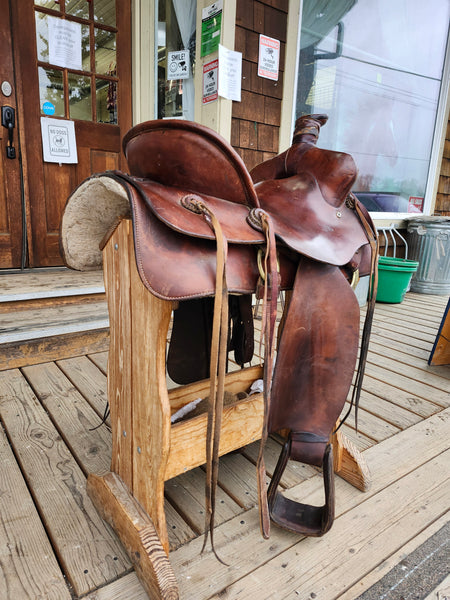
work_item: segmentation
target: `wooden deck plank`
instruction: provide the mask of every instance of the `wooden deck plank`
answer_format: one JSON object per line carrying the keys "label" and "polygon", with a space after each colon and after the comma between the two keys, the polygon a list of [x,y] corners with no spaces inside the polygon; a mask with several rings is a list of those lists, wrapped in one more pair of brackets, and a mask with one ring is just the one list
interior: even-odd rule
{"label": "wooden deck plank", "polygon": [[[427,373],[431,373],[438,376],[444,380],[450,380],[450,367],[446,366],[431,366],[427,364],[429,353],[424,352],[422,357],[415,356],[408,352],[409,348],[407,345],[403,350],[393,348],[391,344],[384,345],[373,338],[370,342],[369,349],[370,355],[381,355],[397,362],[406,364],[417,368]],[[442,386],[446,385],[446,381],[442,381]]]}
{"label": "wooden deck plank", "polygon": [[66,376],[84,397],[101,418],[103,417],[107,403],[107,386],[106,375],[86,356],[81,356],[62,360],[55,362]]}
{"label": "wooden deck plank", "polygon": [[106,375],[107,374],[107,370],[108,352],[106,351],[102,351],[104,352],[90,353],[88,355],[89,359]]}
{"label": "wooden deck plank", "polygon": [[[205,553],[200,556],[201,540],[194,540],[171,554],[171,562],[180,585],[181,597],[201,600],[211,597],[241,578],[243,574],[250,573],[260,565],[264,565],[282,552],[298,543],[298,536],[273,526],[270,541],[263,540],[259,532],[257,509],[252,509],[217,528],[215,534],[216,546],[222,558],[231,564],[228,568],[218,564],[212,553]],[[355,507],[364,504],[382,490],[439,455],[448,448],[448,431],[450,420],[450,410],[447,409],[378,444],[367,450],[364,455],[372,474],[372,486],[368,492],[361,493],[339,478],[336,479],[336,514],[341,515]],[[306,481],[293,488],[293,493],[314,503],[314,496],[323,494],[321,477],[317,476]],[[209,572],[214,572],[214,581],[203,576]],[[360,512],[366,514],[363,506]]]}
{"label": "wooden deck plank", "polygon": [[450,391],[444,390],[430,386],[420,381],[411,379],[404,375],[368,362],[366,368],[366,373],[381,381],[385,381],[394,388],[404,391],[412,395],[420,397],[436,405],[437,409],[449,406],[450,402]]}
{"label": "wooden deck plank", "polygon": [[[355,600],[368,589],[380,580],[392,569],[407,557],[410,553],[414,552],[417,548],[431,537],[450,520],[450,515],[447,513],[435,521],[391,555],[384,560],[373,570],[369,573],[365,574],[358,582],[353,585],[345,592],[339,595],[339,600]],[[432,600],[438,600],[436,594]]]}
{"label": "wooden deck plank", "polygon": [[[205,524],[205,474],[200,468],[196,468],[165,482],[165,494],[171,503],[184,517],[189,524],[198,534],[203,533]],[[226,521],[241,513],[243,509],[233,500],[218,486],[216,496],[216,511],[215,516],[217,525]]]}
{"label": "wooden deck plank", "polygon": [[55,363],[46,363],[21,369],[29,384],[51,418],[60,435],[81,467],[85,476],[90,472],[101,474],[109,471],[111,459],[111,433],[106,426],[99,426],[101,422],[99,416],[85,400],[78,390],[59,368]]}
{"label": "wooden deck plank", "polygon": [[[110,431],[105,425],[98,427],[100,421],[90,405],[86,402],[78,390],[58,367],[55,362],[23,368],[23,372],[34,391],[50,415],[60,434],[76,459],[82,469],[85,476],[90,473],[102,474],[110,470],[112,441]],[[169,539],[171,548],[176,548],[196,535],[170,505],[166,502],[165,507],[171,522],[169,530]],[[81,365],[87,367],[88,378],[81,387],[89,393],[92,380],[92,373],[82,360]],[[73,372],[73,365],[70,360],[68,371]],[[102,375],[104,385],[107,385],[103,374]],[[86,359],[96,370],[95,365]],[[77,360],[76,368],[80,366]]]}
{"label": "wooden deck plank", "polygon": [[[448,479],[442,476],[450,454],[450,449],[384,489],[364,503],[362,511],[359,506],[338,518],[330,532],[322,538],[306,538],[223,591],[209,599],[237,600],[243,598],[257,598],[261,600],[282,600],[288,597],[310,597],[311,593],[324,600],[332,600],[344,592],[367,572],[373,570],[387,554],[395,552],[425,527],[427,527],[447,509]],[[394,496],[397,502],[391,502]]]}
{"label": "wooden deck plank", "polygon": [[86,494],[85,477],[24,378],[17,369],[0,373],[1,407],[1,417],[28,485],[33,489],[34,498],[39,508],[42,520],[57,551],[59,560],[69,581],[77,595],[82,595],[116,578],[131,567],[124,550],[103,522]]}
{"label": "wooden deck plank", "polygon": [[0,461],[2,466],[0,473],[0,597],[5,599],[45,598],[49,600],[70,600],[71,596],[46,533],[10,447],[4,432],[0,427]]}

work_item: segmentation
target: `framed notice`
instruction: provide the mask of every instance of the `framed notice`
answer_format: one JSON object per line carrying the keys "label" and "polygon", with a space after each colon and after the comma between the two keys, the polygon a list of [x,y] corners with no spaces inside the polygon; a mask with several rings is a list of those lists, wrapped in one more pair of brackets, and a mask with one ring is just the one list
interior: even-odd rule
{"label": "framed notice", "polygon": [[278,80],[279,70],[280,41],[261,34],[259,35],[259,41],[258,76],[276,81]]}

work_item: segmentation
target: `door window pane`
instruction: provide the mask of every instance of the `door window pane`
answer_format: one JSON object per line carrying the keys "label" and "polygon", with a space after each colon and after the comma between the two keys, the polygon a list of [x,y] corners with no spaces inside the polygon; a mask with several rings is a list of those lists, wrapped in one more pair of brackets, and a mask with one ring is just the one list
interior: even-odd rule
{"label": "door window pane", "polygon": [[89,19],[89,2],[86,0],[66,0],[65,5],[67,14],[79,17],[80,18]]}
{"label": "door window pane", "polygon": [[113,67],[116,63],[116,34],[112,32],[97,28],[95,28],[95,69],[97,74],[102,74],[106,75],[110,74]]}
{"label": "door window pane", "polygon": [[320,135],[320,146],[351,153],[360,172],[353,190],[371,210],[378,212],[420,212],[423,206],[449,25],[450,5],[446,0],[401,0],[394,2],[386,0],[304,0],[303,5],[296,115],[325,112],[330,118]]}
{"label": "door window pane", "polygon": [[96,79],[96,95],[97,117],[97,122],[117,124],[117,82],[99,79]]}
{"label": "door window pane", "polygon": [[42,67],[38,68],[39,83],[40,105],[41,114],[65,117],[64,102],[64,96],[63,73],[61,70],[51,69],[46,69]]}
{"label": "door window pane", "polygon": [[115,0],[94,0],[94,20],[109,26],[116,26],[116,19]]}
{"label": "door window pane", "polygon": [[68,73],[69,95],[69,115],[71,119],[92,120],[91,81],[89,77],[82,76],[72,73]]}
{"label": "door window pane", "polygon": [[[194,120],[194,89],[196,22],[196,0],[181,2],[173,0],[158,0],[158,18],[157,61],[156,65],[158,82],[157,112],[158,118],[179,117]],[[175,73],[182,73],[183,77],[175,78],[171,74],[172,70],[168,64],[172,52],[177,52],[180,56],[175,60],[170,61],[173,67],[177,62]]]}
{"label": "door window pane", "polygon": [[36,32],[37,56],[39,61],[48,62],[49,58],[48,35],[48,23],[47,16],[45,13],[35,12]]}
{"label": "door window pane", "polygon": [[55,0],[35,0],[34,5],[39,6],[51,9],[56,11],[60,11],[61,10],[59,2]]}

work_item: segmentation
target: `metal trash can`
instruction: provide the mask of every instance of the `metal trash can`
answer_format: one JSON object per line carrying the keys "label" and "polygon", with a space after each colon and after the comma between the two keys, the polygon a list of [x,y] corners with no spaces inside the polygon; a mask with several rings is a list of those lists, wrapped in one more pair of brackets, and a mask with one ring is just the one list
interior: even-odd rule
{"label": "metal trash can", "polygon": [[407,227],[409,254],[410,258],[419,262],[419,266],[411,281],[411,291],[426,294],[446,295],[450,293],[450,217],[422,217],[409,220]]}

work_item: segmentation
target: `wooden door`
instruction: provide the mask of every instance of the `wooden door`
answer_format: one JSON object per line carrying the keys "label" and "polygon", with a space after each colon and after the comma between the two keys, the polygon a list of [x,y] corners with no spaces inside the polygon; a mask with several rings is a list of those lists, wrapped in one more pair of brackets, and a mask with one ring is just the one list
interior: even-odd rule
{"label": "wooden door", "polygon": [[14,71],[9,4],[9,0],[0,0],[0,100],[2,114],[7,111],[14,116],[14,126],[11,131],[12,137],[12,146],[15,152],[7,149],[9,145],[9,130],[5,126],[0,126],[0,267],[7,268],[21,268],[22,264],[24,237],[24,217],[22,197],[20,148],[18,142],[18,129],[20,124],[17,113],[17,96]]}
{"label": "wooden door", "polygon": [[[23,160],[23,179],[28,241],[27,265],[35,268],[62,265],[59,247],[59,228],[66,199],[79,183],[93,173],[109,169],[126,168],[121,149],[121,140],[131,124],[131,0],[10,0],[13,34],[21,144]],[[74,121],[78,161],[75,165],[44,162],[41,131],[41,117]],[[60,64],[50,63],[50,35],[54,41],[58,25],[69,22],[77,34],[68,42],[81,42],[82,54],[81,68],[73,68],[64,56]]]}

